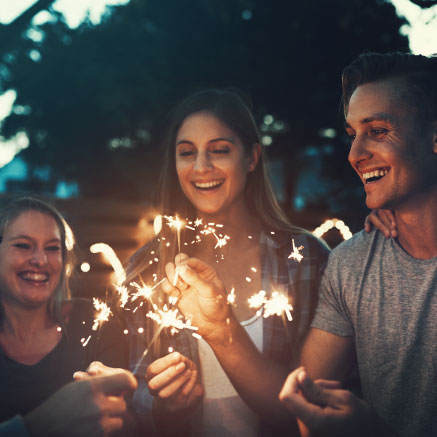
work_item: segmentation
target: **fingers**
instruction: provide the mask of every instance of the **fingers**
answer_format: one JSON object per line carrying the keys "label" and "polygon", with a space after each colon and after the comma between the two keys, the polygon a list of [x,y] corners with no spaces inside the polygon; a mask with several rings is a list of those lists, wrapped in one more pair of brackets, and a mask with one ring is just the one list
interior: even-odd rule
{"label": "fingers", "polygon": [[385,222],[381,220],[378,214],[377,210],[372,210],[370,214],[366,217],[365,222],[365,228],[366,232],[370,232],[373,228],[374,227],[384,234],[385,237],[388,238],[390,237],[390,228],[386,226]]}
{"label": "fingers", "polygon": [[377,210],[380,218],[390,230],[391,235],[393,238],[397,238],[398,234],[397,229],[397,227],[393,211],[384,209],[380,209],[382,210]]}
{"label": "fingers", "polygon": [[101,424],[104,434],[105,437],[108,436],[115,431],[117,431],[121,429],[123,425],[123,421],[122,418],[118,417],[104,417],[101,422]]}
{"label": "fingers", "polygon": [[299,383],[298,376],[303,369],[303,367],[299,367],[289,374],[279,394],[280,401],[286,404],[289,397],[299,393]]}
{"label": "fingers", "polygon": [[108,395],[113,395],[118,396],[122,395],[125,391],[132,391],[136,389],[138,384],[135,378],[131,372],[124,370],[120,369],[112,374],[104,376],[98,376],[93,378],[89,380],[91,385],[94,392],[99,392]]}
{"label": "fingers", "polygon": [[340,381],[331,380],[319,379],[317,380],[315,380],[314,383],[319,386],[328,389],[341,389],[342,387],[342,385]]}
{"label": "fingers", "polygon": [[383,233],[386,238],[391,238],[389,237],[397,238],[398,233],[394,216],[392,211],[388,210],[378,209],[380,210],[372,210],[365,220],[365,224],[364,225],[366,232],[370,232],[374,226],[376,228]]}
{"label": "fingers", "polygon": [[168,397],[176,391],[188,380],[191,375],[191,371],[187,367],[184,361],[181,361],[176,364],[170,366],[161,372],[151,377],[152,373],[148,371],[148,386],[151,394],[155,396],[156,395],[163,397]]}
{"label": "fingers", "polygon": [[146,379],[150,379],[161,373],[170,367],[183,361],[183,356],[178,352],[174,352],[163,357],[156,360],[149,365],[146,372]]}
{"label": "fingers", "polygon": [[79,381],[89,379],[91,376],[86,372],[81,371],[77,371],[73,374],[73,378],[75,381]]}
{"label": "fingers", "polygon": [[[193,269],[189,265],[185,266],[182,266],[179,273],[180,277],[191,287],[195,288],[198,292],[200,296],[208,298],[216,298],[219,293],[220,295],[220,290],[218,290],[214,283],[211,282],[212,277],[208,278],[203,278]],[[193,259],[194,258],[189,259],[190,264]]]}

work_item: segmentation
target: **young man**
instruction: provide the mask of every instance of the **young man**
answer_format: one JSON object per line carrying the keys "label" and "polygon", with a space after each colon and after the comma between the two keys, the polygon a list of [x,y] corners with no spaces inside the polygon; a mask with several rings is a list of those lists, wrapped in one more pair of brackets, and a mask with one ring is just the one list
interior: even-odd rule
{"label": "young man", "polygon": [[[393,209],[398,229],[398,240],[387,239],[378,231],[359,233],[332,252],[321,284],[319,305],[302,353],[303,366],[289,375],[280,395],[282,401],[313,434],[342,436],[400,435],[413,437],[437,435],[437,58],[396,53],[392,54],[364,54],[350,64],[343,72],[343,94],[347,133],[351,139],[349,161],[363,182],[369,209]],[[356,360],[358,364],[364,400],[341,388],[338,382],[346,378]]]}

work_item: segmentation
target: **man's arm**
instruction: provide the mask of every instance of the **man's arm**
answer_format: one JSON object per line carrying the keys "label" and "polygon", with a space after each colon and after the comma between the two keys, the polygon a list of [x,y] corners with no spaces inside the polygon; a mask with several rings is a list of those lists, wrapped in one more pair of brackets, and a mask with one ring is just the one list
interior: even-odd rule
{"label": "man's arm", "polygon": [[301,359],[301,363],[306,369],[309,376],[313,379],[327,379],[343,381],[348,377],[353,368],[355,360],[355,351],[352,336],[344,337],[335,335],[317,328],[311,328],[302,350]]}

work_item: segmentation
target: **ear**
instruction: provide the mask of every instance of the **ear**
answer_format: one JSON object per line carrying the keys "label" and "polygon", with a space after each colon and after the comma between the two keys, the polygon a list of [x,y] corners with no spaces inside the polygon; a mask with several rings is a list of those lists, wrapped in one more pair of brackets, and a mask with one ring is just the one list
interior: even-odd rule
{"label": "ear", "polygon": [[432,123],[433,129],[433,153],[437,154],[437,120]]}
{"label": "ear", "polygon": [[249,172],[250,172],[254,171],[259,161],[261,153],[261,148],[260,144],[257,143],[253,144],[252,149],[249,156]]}

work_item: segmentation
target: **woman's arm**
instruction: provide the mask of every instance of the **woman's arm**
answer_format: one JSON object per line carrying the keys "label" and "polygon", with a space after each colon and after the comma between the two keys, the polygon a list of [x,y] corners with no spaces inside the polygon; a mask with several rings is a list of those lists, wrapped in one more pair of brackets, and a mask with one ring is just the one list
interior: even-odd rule
{"label": "woman's arm", "polygon": [[193,325],[199,328],[198,333],[209,343],[222,367],[243,400],[264,420],[273,425],[282,426],[287,422],[289,429],[289,435],[293,435],[294,420],[279,401],[278,395],[287,374],[286,370],[261,355],[244,329],[233,316],[228,305],[224,286],[214,269],[210,266],[195,258],[189,258],[185,255],[178,255],[176,262],[179,278],[177,282],[177,288],[173,286],[175,271],[175,265],[169,264],[166,269],[168,280],[162,285],[166,294],[179,296],[178,306],[183,314],[190,317]]}

